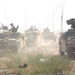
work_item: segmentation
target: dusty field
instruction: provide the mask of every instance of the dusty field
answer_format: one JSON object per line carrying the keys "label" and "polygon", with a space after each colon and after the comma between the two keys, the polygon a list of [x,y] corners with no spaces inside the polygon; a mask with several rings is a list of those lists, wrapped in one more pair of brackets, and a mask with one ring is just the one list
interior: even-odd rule
{"label": "dusty field", "polygon": [[36,46],[28,46],[24,48],[23,48],[19,51],[19,55],[21,53],[25,54],[29,54],[33,53],[37,54],[35,53],[40,53],[53,55],[58,55],[59,53],[59,47],[58,42],[50,41],[52,42],[46,43],[40,43]]}
{"label": "dusty field", "polygon": [[[30,54],[34,54],[41,53],[46,55],[50,54],[48,55],[58,55],[59,53],[59,47],[58,42],[56,42],[50,41],[52,42],[43,43],[45,42],[40,43],[36,46],[32,46],[24,47],[21,49],[19,51],[18,55],[24,58],[27,58],[25,56],[29,55]],[[8,70],[6,65],[8,64],[5,64],[9,61],[9,57],[1,57],[0,60],[0,72],[5,72],[3,71]]]}
{"label": "dusty field", "polygon": [[[25,60],[27,56],[31,54],[35,54],[36,56],[37,53],[41,53],[47,55],[59,55],[59,47],[58,42],[51,41],[49,42],[43,43],[45,42],[43,42],[39,44],[36,46],[32,46],[24,47],[21,49],[20,49],[18,54],[17,55],[23,59]],[[10,57],[1,57],[0,60],[0,75],[15,75],[13,71],[13,69],[9,69],[7,66],[7,62],[10,61]],[[74,65],[75,61],[71,62],[73,63],[72,66],[74,66],[75,66],[75,65]],[[72,68],[72,72],[75,71],[74,67]]]}

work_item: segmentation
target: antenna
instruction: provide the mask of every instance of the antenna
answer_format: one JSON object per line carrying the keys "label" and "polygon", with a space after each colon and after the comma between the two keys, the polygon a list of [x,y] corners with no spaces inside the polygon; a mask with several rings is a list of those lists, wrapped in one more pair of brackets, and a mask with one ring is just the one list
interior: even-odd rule
{"label": "antenna", "polygon": [[52,15],[54,14],[52,13],[50,13],[49,16],[49,29],[51,29],[50,23],[51,21],[50,22],[51,16]]}
{"label": "antenna", "polygon": [[49,28],[50,26],[50,19],[51,15],[49,13]]}
{"label": "antenna", "polygon": [[59,8],[61,6],[56,6],[58,7],[53,8],[53,24],[52,29],[54,33],[54,19],[55,9]]}
{"label": "antenna", "polygon": [[41,27],[39,19],[37,18],[38,25],[39,25],[41,31]]}
{"label": "antenna", "polygon": [[6,6],[5,8],[5,13],[6,25],[7,27],[7,15]]}
{"label": "antenna", "polygon": [[27,10],[25,10],[25,29],[26,31],[27,23]]}
{"label": "antenna", "polygon": [[62,0],[61,1],[61,32],[63,32],[63,16],[64,12],[65,0],[64,0],[63,7],[62,6]]}

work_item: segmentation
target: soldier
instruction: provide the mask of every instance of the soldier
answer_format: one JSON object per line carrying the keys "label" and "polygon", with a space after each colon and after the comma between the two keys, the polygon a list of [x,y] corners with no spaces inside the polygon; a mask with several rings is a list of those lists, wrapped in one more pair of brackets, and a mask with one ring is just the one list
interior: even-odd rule
{"label": "soldier", "polygon": [[45,33],[49,33],[49,29],[48,27],[45,29],[44,30]]}
{"label": "soldier", "polygon": [[22,39],[23,43],[24,46],[24,43],[25,39],[24,34],[21,34]]}
{"label": "soldier", "polygon": [[15,28],[15,25],[14,27],[13,23],[10,24],[11,27],[9,31],[10,31],[14,32]]}
{"label": "soldier", "polygon": [[37,31],[38,31],[38,30],[34,24],[34,30]]}
{"label": "soldier", "polygon": [[32,26],[28,29],[31,31],[35,30],[34,29],[34,27]]}

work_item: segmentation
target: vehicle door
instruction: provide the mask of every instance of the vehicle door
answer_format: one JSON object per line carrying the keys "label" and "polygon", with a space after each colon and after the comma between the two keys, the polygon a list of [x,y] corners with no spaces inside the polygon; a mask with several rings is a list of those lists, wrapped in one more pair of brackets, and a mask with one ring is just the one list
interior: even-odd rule
{"label": "vehicle door", "polygon": [[60,46],[61,44],[61,49],[64,53],[66,50],[66,34],[63,34],[61,37],[61,41]]}

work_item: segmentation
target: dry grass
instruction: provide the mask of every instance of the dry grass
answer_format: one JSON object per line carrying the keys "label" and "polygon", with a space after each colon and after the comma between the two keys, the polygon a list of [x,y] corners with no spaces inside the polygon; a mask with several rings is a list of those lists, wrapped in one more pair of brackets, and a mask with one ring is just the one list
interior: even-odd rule
{"label": "dry grass", "polygon": [[[10,70],[14,70],[13,71],[16,75],[20,74],[21,75],[44,75],[42,74],[47,75],[53,75],[58,73],[61,68],[63,72],[64,70],[65,74],[69,74],[70,70],[71,72],[72,67],[71,60],[66,57],[54,56],[45,55],[40,53],[38,54],[34,54],[36,55],[32,54],[28,55],[27,58],[28,56],[27,60],[23,58],[24,59],[20,58],[22,57],[16,56],[11,57],[10,61],[8,63],[7,61],[7,66]],[[25,63],[29,66],[26,68],[20,68],[17,66],[22,65]],[[39,60],[42,59],[48,59],[44,61]]]}
{"label": "dry grass", "polygon": [[[60,57],[59,55],[59,51],[58,47],[59,49],[58,43],[51,42],[49,45],[49,42],[46,46],[46,44],[40,45],[33,47],[25,47],[25,49],[20,50],[19,54],[11,56],[12,57],[6,58],[1,58],[0,61],[0,70],[6,70],[6,69],[10,71],[11,72],[12,72],[17,75],[53,75],[57,73],[57,71],[58,73],[61,68],[63,72],[64,70],[65,75],[73,75],[75,71],[75,62],[74,62],[66,57]],[[25,63],[29,66],[26,68],[20,68],[17,66],[22,65]],[[41,62],[40,59],[48,59],[44,62]]]}

